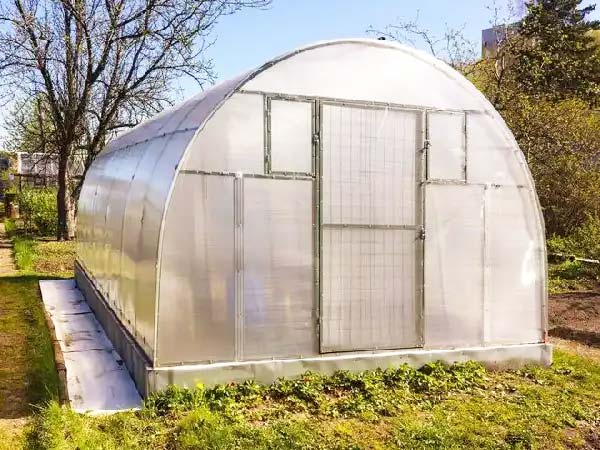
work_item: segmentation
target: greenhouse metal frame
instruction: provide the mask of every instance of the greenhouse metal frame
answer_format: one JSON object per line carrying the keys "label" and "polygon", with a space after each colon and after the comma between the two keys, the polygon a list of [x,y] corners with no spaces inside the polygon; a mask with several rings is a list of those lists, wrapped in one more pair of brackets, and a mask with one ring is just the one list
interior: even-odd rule
{"label": "greenhouse metal frame", "polygon": [[552,350],[547,341],[546,257],[543,222],[533,182],[522,153],[500,116],[471,84],[445,64],[421,52],[386,41],[355,39],[317,43],[290,53],[210,89],[112,140],[89,169],[79,201],[77,282],[144,395],[172,383],[188,385],[256,379],[265,382],[311,370],[364,369],[441,360],[449,362],[476,359],[492,365],[550,364]]}

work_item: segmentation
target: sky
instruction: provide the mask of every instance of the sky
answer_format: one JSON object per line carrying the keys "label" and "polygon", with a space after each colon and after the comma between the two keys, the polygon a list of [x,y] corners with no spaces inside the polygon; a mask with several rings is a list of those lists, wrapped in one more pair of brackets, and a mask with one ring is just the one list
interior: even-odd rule
{"label": "sky", "polygon": [[[366,31],[371,27],[377,30],[384,30],[386,25],[418,18],[418,23],[436,35],[442,36],[447,26],[464,29],[465,37],[480,45],[482,30],[490,27],[493,14],[488,7],[494,4],[492,0],[274,0],[268,10],[249,9],[222,18],[215,29],[215,42],[206,55],[214,61],[218,80],[228,79],[243,71],[259,65],[263,62],[295,48],[320,40],[353,37],[377,37]],[[188,98],[199,90],[193,83],[182,82],[183,95]],[[504,6],[507,0],[496,0],[496,5]],[[593,17],[600,20],[600,5]],[[520,0],[511,0],[518,4]]]}
{"label": "sky", "polygon": [[[376,34],[367,33],[367,29],[383,30],[390,24],[418,19],[419,25],[430,30],[434,35],[442,36],[447,26],[454,28],[464,28],[464,35],[479,46],[481,39],[481,30],[490,27],[492,14],[489,8],[495,0],[272,0],[272,5],[267,9],[249,9],[221,18],[214,31],[215,42],[208,50],[206,56],[213,60],[217,81],[231,78],[241,72],[260,65],[264,62],[290,50],[321,40],[354,37],[376,37]],[[199,92],[201,88],[190,80],[182,79],[179,84],[180,89],[174,96],[174,100],[184,100]],[[600,19],[600,5],[592,18]],[[496,0],[497,5],[505,5],[507,0]],[[4,131],[0,122],[0,141]]]}

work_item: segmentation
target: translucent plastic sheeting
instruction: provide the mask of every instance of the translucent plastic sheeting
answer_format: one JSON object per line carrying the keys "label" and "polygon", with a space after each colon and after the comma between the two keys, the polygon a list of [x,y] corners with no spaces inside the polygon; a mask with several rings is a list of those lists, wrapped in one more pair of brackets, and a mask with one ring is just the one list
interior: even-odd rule
{"label": "translucent plastic sheeting", "polygon": [[235,172],[239,171],[260,174],[264,173],[264,101],[262,95],[242,94],[234,94],[208,121],[201,132],[191,145],[187,159],[182,165],[185,170],[197,170]]}
{"label": "translucent plastic sheeting", "polygon": [[243,203],[244,207],[243,230],[243,358],[247,359],[277,356],[288,357],[317,354],[314,285],[314,235],[312,205],[313,181],[252,179],[247,177],[243,182]]}
{"label": "translucent plastic sheeting", "polygon": [[484,186],[446,185],[427,185],[426,190],[426,224],[424,289],[425,345],[429,347],[440,347],[478,344],[482,344],[484,311],[483,296],[484,219]]}
{"label": "translucent plastic sheeting", "polygon": [[123,237],[123,222],[128,194],[131,182],[139,161],[142,155],[137,146],[131,146],[116,153],[118,163],[113,175],[113,180],[107,212],[107,228],[109,247],[109,254],[105,262],[108,280],[107,297],[121,318],[127,320],[124,316],[124,309],[123,300],[120,295],[121,269],[121,260]]}
{"label": "translucent plastic sheeting", "polygon": [[313,102],[306,102],[279,100],[270,100],[270,136],[271,172],[292,172],[309,174],[313,173],[313,149],[312,145],[313,133]]}
{"label": "translucent plastic sheeting", "polygon": [[301,51],[294,56],[284,59],[258,75],[243,86],[244,89],[271,92],[356,100],[375,101],[408,105],[420,105],[428,107],[444,109],[482,109],[484,98],[467,82],[447,65],[423,52],[387,42],[375,42],[371,40],[357,40],[353,42],[326,43],[309,51]]}
{"label": "translucent plastic sheeting", "polygon": [[323,199],[322,222],[328,224],[365,224],[414,225],[416,220],[415,210],[416,200],[416,167],[417,141],[420,112],[351,107],[334,105],[324,105],[322,119],[322,156],[323,178],[321,186]]}
{"label": "translucent plastic sheeting", "polygon": [[165,110],[134,128],[122,134],[108,144],[106,153],[138,143],[146,141],[150,138],[185,130],[197,129],[216,108],[249,74],[243,73],[232,79],[224,81],[182,103]]}
{"label": "translucent plastic sheeting", "polygon": [[82,186],[79,198],[76,234],[76,245],[78,258],[84,265],[88,266],[91,255],[91,245],[93,221],[93,217],[92,212],[94,199],[97,187],[98,171],[97,164],[93,164],[88,170],[86,174],[85,182]]}
{"label": "translucent plastic sheeting", "polygon": [[427,113],[428,131],[428,138],[429,144],[427,152],[428,156],[428,160],[427,173],[428,179],[437,180],[443,180],[464,181],[466,176],[465,133],[465,113],[431,112]]}
{"label": "translucent plastic sheeting", "polygon": [[[143,317],[136,309],[136,303],[143,300],[138,298],[138,278],[143,274],[137,265],[142,263],[139,246],[142,240],[141,231],[144,218],[145,204],[144,200],[148,189],[148,184],[152,182],[152,173],[162,152],[164,151],[170,136],[166,136],[135,146],[133,151],[140,156],[135,167],[135,172],[126,195],[126,204],[122,227],[122,246],[120,266],[120,295],[123,312],[123,322],[143,348],[148,350],[152,348],[147,344],[143,346],[144,342],[137,325],[138,316]],[[155,296],[154,292],[144,300],[152,305],[148,307],[154,309],[155,301]],[[150,285],[147,294],[154,288],[154,278],[142,280]]]}
{"label": "translucent plastic sheeting", "polygon": [[473,183],[489,183],[512,186],[519,185],[528,185],[524,159],[520,150],[512,143],[508,139],[502,126],[498,123],[497,119],[488,114],[467,114],[467,166],[468,182]]}
{"label": "translucent plastic sheeting", "polygon": [[234,177],[180,174],[175,184],[165,225],[161,266],[160,297],[158,320],[158,339],[157,362],[161,364],[215,360],[234,360],[235,308],[234,223]]}
{"label": "translucent plastic sheeting", "polygon": [[414,230],[396,230],[337,228],[325,227],[322,232],[322,308],[321,350],[326,352],[350,350],[387,348],[405,348],[417,346],[419,342],[417,326],[415,253],[417,238]]}
{"label": "translucent plastic sheeting", "polygon": [[[157,259],[159,251],[159,238],[168,195],[173,180],[182,154],[195,131],[187,131],[169,135],[164,148],[151,168],[150,175],[145,186],[145,194],[143,200],[144,207],[142,217],[141,230],[135,238],[137,242],[136,275],[135,274],[136,291],[135,298],[136,330],[146,347],[154,348],[156,307]],[[141,171],[139,166],[135,173]]]}
{"label": "translucent plastic sheeting", "polygon": [[491,187],[486,192],[486,282],[486,302],[488,310],[486,317],[486,341],[496,344],[512,344],[534,342],[543,341],[543,328],[542,311],[544,274],[542,260],[544,243],[538,231],[535,214],[535,205],[530,190],[511,187]]}
{"label": "translucent plastic sheeting", "polygon": [[95,275],[96,281],[101,292],[105,293],[106,289],[106,273],[105,260],[107,256],[106,229],[106,214],[112,180],[112,170],[114,170],[113,159],[114,155],[101,155],[96,163],[99,169],[97,183],[92,204],[91,247],[90,269]]}

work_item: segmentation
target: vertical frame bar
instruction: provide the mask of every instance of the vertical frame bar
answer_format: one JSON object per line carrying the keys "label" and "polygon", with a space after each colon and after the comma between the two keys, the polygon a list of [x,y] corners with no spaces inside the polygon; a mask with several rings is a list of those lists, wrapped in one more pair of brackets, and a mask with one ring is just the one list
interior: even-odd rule
{"label": "vertical frame bar", "polygon": [[270,174],[271,172],[271,109],[271,98],[265,94],[263,98],[264,100],[264,174]]}
{"label": "vertical frame bar", "polygon": [[484,346],[489,344],[491,339],[491,322],[489,301],[490,299],[489,291],[490,283],[490,266],[489,268],[490,254],[488,232],[490,204],[491,202],[489,192],[491,186],[487,184],[484,187],[482,203],[483,230],[483,234],[482,238],[483,242],[483,256],[482,285],[483,289],[482,296],[482,342]]}
{"label": "vertical frame bar", "polygon": [[464,132],[463,141],[463,174],[464,182],[468,184],[468,170],[467,163],[468,141],[468,133],[467,129],[468,125],[468,113],[464,111],[463,122],[463,134]]}
{"label": "vertical frame bar", "polygon": [[321,175],[322,171],[321,160],[321,154],[322,138],[321,134],[322,106],[319,100],[313,101],[313,136],[312,140],[313,146],[313,172],[315,176],[313,183],[313,231],[314,279],[314,288],[315,340],[315,350],[319,354],[321,345],[321,320],[322,314],[321,307],[321,288],[322,274],[321,263],[322,259],[321,250],[321,224],[322,220],[321,215]]}
{"label": "vertical frame bar", "polygon": [[415,289],[416,315],[418,322],[416,326],[418,335],[417,337],[421,347],[425,345],[425,249],[425,216],[426,187],[427,171],[427,161],[428,137],[427,116],[426,112],[421,112],[417,125],[416,140],[415,175],[417,187],[415,191],[416,217],[416,225],[421,227],[414,239],[421,242],[416,245],[415,258]]}
{"label": "vertical frame bar", "polygon": [[241,173],[236,173],[234,180],[234,259],[235,275],[235,329],[234,356],[236,361],[243,360],[244,350],[244,307],[243,292],[244,286],[243,269],[244,265],[243,250],[243,217],[244,213],[243,194],[243,178]]}
{"label": "vertical frame bar", "polygon": [[322,192],[323,170],[323,103],[318,99],[316,103],[318,110],[317,116],[318,132],[318,139],[316,151],[316,166],[317,170],[316,175],[317,216],[317,251],[319,264],[318,271],[318,276],[319,284],[316,294],[317,298],[318,322],[318,347],[319,353],[323,353],[322,337],[323,298],[322,294],[323,286],[323,269],[322,265],[323,257],[322,236],[323,224],[323,196]]}

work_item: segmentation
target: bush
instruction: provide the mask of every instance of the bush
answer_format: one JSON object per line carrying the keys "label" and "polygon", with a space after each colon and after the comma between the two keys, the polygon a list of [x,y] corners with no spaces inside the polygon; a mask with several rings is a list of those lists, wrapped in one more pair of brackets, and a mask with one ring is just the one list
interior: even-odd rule
{"label": "bush", "polygon": [[588,216],[584,223],[578,227],[567,237],[552,236],[548,241],[548,249],[549,253],[556,253],[583,258],[596,259],[600,259],[600,217]]}
{"label": "bush", "polygon": [[568,237],[553,236],[548,240],[547,244],[550,261],[555,263],[549,264],[549,289],[551,293],[555,293],[573,290],[593,289],[600,279],[600,265],[575,259],[574,257],[600,260],[600,218],[589,215],[584,224],[578,227]]}
{"label": "bush", "polygon": [[18,199],[20,211],[24,218],[25,226],[29,232],[33,226],[41,235],[48,235],[56,233],[57,229],[57,220],[56,189],[51,188],[39,189],[33,189],[29,188],[23,190],[19,195]]}

